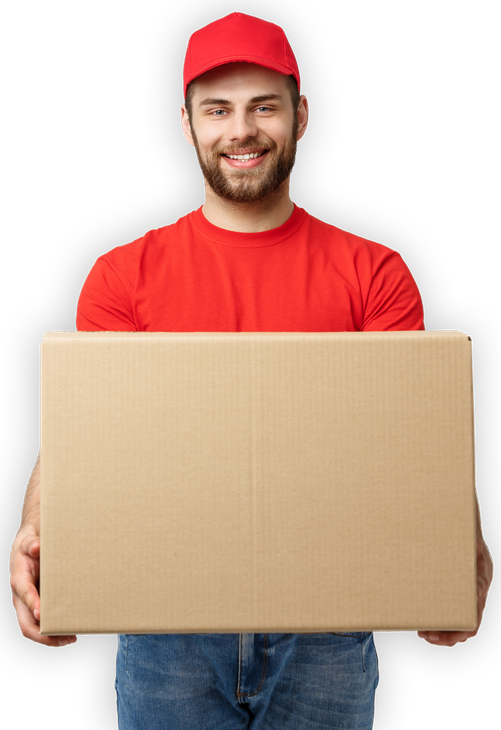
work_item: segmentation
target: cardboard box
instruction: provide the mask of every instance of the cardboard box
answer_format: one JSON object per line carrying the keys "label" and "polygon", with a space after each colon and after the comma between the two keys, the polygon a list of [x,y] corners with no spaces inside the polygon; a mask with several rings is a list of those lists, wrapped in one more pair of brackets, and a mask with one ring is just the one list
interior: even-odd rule
{"label": "cardboard box", "polygon": [[100,333],[47,333],[42,346],[41,527],[41,629],[44,634],[98,633],[323,632],[377,630],[474,629],[476,622],[475,510],[471,343],[465,334],[450,332],[334,333]]}

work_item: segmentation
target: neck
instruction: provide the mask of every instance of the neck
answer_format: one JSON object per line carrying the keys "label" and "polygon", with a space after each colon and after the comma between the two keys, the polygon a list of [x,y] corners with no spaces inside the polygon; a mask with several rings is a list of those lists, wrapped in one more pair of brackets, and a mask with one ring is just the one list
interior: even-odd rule
{"label": "neck", "polygon": [[216,195],[206,183],[206,200],[202,210],[205,218],[214,225],[220,228],[237,232],[260,232],[277,228],[287,221],[294,209],[294,205],[289,196],[288,179],[277,191],[263,200],[252,203],[236,203],[223,199]]}

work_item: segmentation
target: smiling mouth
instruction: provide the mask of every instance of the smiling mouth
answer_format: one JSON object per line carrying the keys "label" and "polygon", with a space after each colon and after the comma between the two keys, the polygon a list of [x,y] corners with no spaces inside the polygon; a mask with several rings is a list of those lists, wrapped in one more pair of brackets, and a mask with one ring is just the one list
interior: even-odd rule
{"label": "smiling mouth", "polygon": [[246,161],[264,156],[269,150],[264,150],[259,152],[242,154],[238,155],[234,155],[222,153],[222,157],[223,156],[229,159],[241,161]]}

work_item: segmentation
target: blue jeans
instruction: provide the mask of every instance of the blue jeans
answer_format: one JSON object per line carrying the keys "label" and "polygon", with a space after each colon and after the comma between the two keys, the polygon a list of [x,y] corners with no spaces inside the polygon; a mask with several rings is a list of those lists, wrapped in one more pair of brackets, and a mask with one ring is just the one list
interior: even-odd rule
{"label": "blue jeans", "polygon": [[378,683],[378,662],[372,633],[332,634],[209,634],[123,635],[119,637],[116,686],[119,730],[297,730],[372,730],[375,690]]}

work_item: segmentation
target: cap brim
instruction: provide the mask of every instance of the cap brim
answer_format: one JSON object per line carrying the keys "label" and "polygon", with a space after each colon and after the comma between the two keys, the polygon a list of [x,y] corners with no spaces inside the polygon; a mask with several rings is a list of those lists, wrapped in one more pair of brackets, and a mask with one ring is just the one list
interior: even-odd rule
{"label": "cap brim", "polygon": [[184,93],[186,93],[187,86],[195,79],[214,68],[236,62],[245,62],[265,67],[284,75],[293,75],[297,79],[291,68],[274,61],[262,57],[245,55],[246,56],[238,56],[232,55],[229,57],[222,57],[216,60],[212,60],[211,63],[199,70],[195,75],[190,78],[185,80],[185,84]]}

